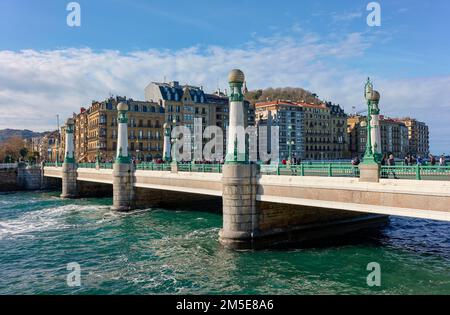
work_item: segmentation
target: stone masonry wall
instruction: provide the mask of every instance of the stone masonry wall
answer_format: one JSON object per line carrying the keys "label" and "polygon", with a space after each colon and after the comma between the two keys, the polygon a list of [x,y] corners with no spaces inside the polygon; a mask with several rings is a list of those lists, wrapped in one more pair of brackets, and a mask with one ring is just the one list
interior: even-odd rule
{"label": "stone masonry wall", "polygon": [[3,192],[20,190],[20,187],[17,182],[17,169],[0,169],[0,192]]}
{"label": "stone masonry wall", "polygon": [[272,230],[317,223],[322,223],[345,219],[360,217],[367,215],[361,213],[348,211],[319,208],[304,206],[293,205],[264,202],[257,202],[258,216],[258,228],[262,231],[268,231]]}
{"label": "stone masonry wall", "polygon": [[136,208],[149,208],[153,207],[172,208],[176,208],[191,209],[197,211],[205,211],[222,212],[222,198],[220,197],[211,196],[187,193],[171,191],[143,188],[135,187],[135,204]]}

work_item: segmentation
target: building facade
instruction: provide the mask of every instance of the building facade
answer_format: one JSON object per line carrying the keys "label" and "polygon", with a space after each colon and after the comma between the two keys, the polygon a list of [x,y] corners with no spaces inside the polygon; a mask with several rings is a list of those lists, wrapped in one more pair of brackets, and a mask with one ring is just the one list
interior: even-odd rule
{"label": "building facade", "polygon": [[278,101],[274,102],[257,103],[255,112],[256,118],[256,124],[257,128],[267,126],[267,137],[259,141],[266,141],[269,153],[272,149],[271,136],[271,126],[279,126],[279,157],[281,160],[302,159],[305,157],[303,129],[303,113],[302,108],[290,102]]}
{"label": "building facade", "polygon": [[[347,158],[349,154],[348,151],[348,136],[346,130],[347,116],[341,107],[330,103],[326,103],[318,105],[301,102],[297,102],[277,100],[268,102],[256,103],[256,121],[261,125],[276,125],[280,127],[280,158],[287,158],[290,148],[294,157],[298,159],[315,160],[333,160]],[[291,140],[291,148],[288,147]]]}
{"label": "building facade", "polygon": [[400,122],[404,123],[408,130],[409,146],[409,152],[407,153],[417,156],[426,157],[430,154],[429,141],[429,129],[426,123],[418,121],[418,120],[407,117],[408,118],[404,118],[398,119]]}
{"label": "building facade", "polygon": [[[202,87],[187,85],[181,86],[178,81],[174,81],[167,83],[151,82],[145,89],[145,97],[146,101],[157,103],[165,109],[165,121],[171,125],[175,121],[177,125],[187,126],[190,129],[193,143],[194,129],[194,119],[201,119],[202,123],[202,133],[209,126],[217,126],[223,129],[224,149],[226,145],[227,128],[229,123],[229,99],[227,95],[219,90],[212,94],[205,93]],[[244,103],[247,125],[255,125],[255,109],[247,100]]]}
{"label": "building facade", "polygon": [[120,97],[110,98],[102,102],[93,102],[89,109],[81,108],[79,113],[74,115],[75,127],[74,137],[75,145],[75,157],[78,162],[91,162],[96,161],[97,157],[103,161],[114,161],[117,148],[117,135],[118,129],[116,108],[119,102],[128,103],[129,109],[128,139],[131,156],[140,160],[148,161],[156,159],[162,158],[163,134],[163,125],[165,117],[164,108],[157,103],[137,101]]}
{"label": "building facade", "polygon": [[[385,117],[380,115],[381,141],[382,146],[381,150],[383,154],[392,154],[397,158],[402,158],[408,154],[409,150],[408,128],[406,127],[404,123],[398,120]],[[349,137],[351,156],[363,156],[366,149],[367,137],[367,119],[365,116],[355,115],[348,118],[348,123],[347,130]]]}

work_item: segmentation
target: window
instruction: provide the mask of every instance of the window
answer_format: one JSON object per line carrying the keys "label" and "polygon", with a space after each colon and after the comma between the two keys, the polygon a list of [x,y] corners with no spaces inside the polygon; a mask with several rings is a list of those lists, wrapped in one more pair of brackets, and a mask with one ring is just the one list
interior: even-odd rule
{"label": "window", "polygon": [[145,104],[143,107],[143,112],[147,112],[147,107]]}

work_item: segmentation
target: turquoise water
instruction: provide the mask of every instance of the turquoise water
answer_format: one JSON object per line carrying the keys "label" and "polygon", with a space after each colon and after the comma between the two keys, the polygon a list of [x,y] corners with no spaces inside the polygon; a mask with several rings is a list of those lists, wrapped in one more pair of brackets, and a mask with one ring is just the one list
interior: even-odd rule
{"label": "turquoise water", "polygon": [[[217,241],[222,215],[213,213],[151,209],[125,214],[114,213],[109,208],[112,199],[84,199],[73,201],[59,200],[57,192],[0,194],[0,294],[262,294],[450,294],[450,223],[411,219],[391,218],[390,223],[379,235],[364,238],[357,242],[344,241],[338,245],[317,248],[248,252],[234,252],[222,248]],[[381,288],[369,288],[365,279],[369,273],[366,269],[369,262],[378,262],[381,267]],[[67,264],[76,261],[81,267],[81,287],[72,288],[66,284]]]}

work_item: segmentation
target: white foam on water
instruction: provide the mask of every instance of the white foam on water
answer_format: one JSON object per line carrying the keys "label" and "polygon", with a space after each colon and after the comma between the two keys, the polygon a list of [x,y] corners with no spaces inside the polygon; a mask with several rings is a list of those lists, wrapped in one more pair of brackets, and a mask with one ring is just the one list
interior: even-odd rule
{"label": "white foam on water", "polygon": [[60,229],[70,227],[67,223],[63,222],[68,212],[92,210],[92,206],[65,205],[52,208],[48,208],[26,213],[15,219],[0,221],[0,240],[6,237],[15,235],[26,234],[34,232],[44,231],[54,229]]}

